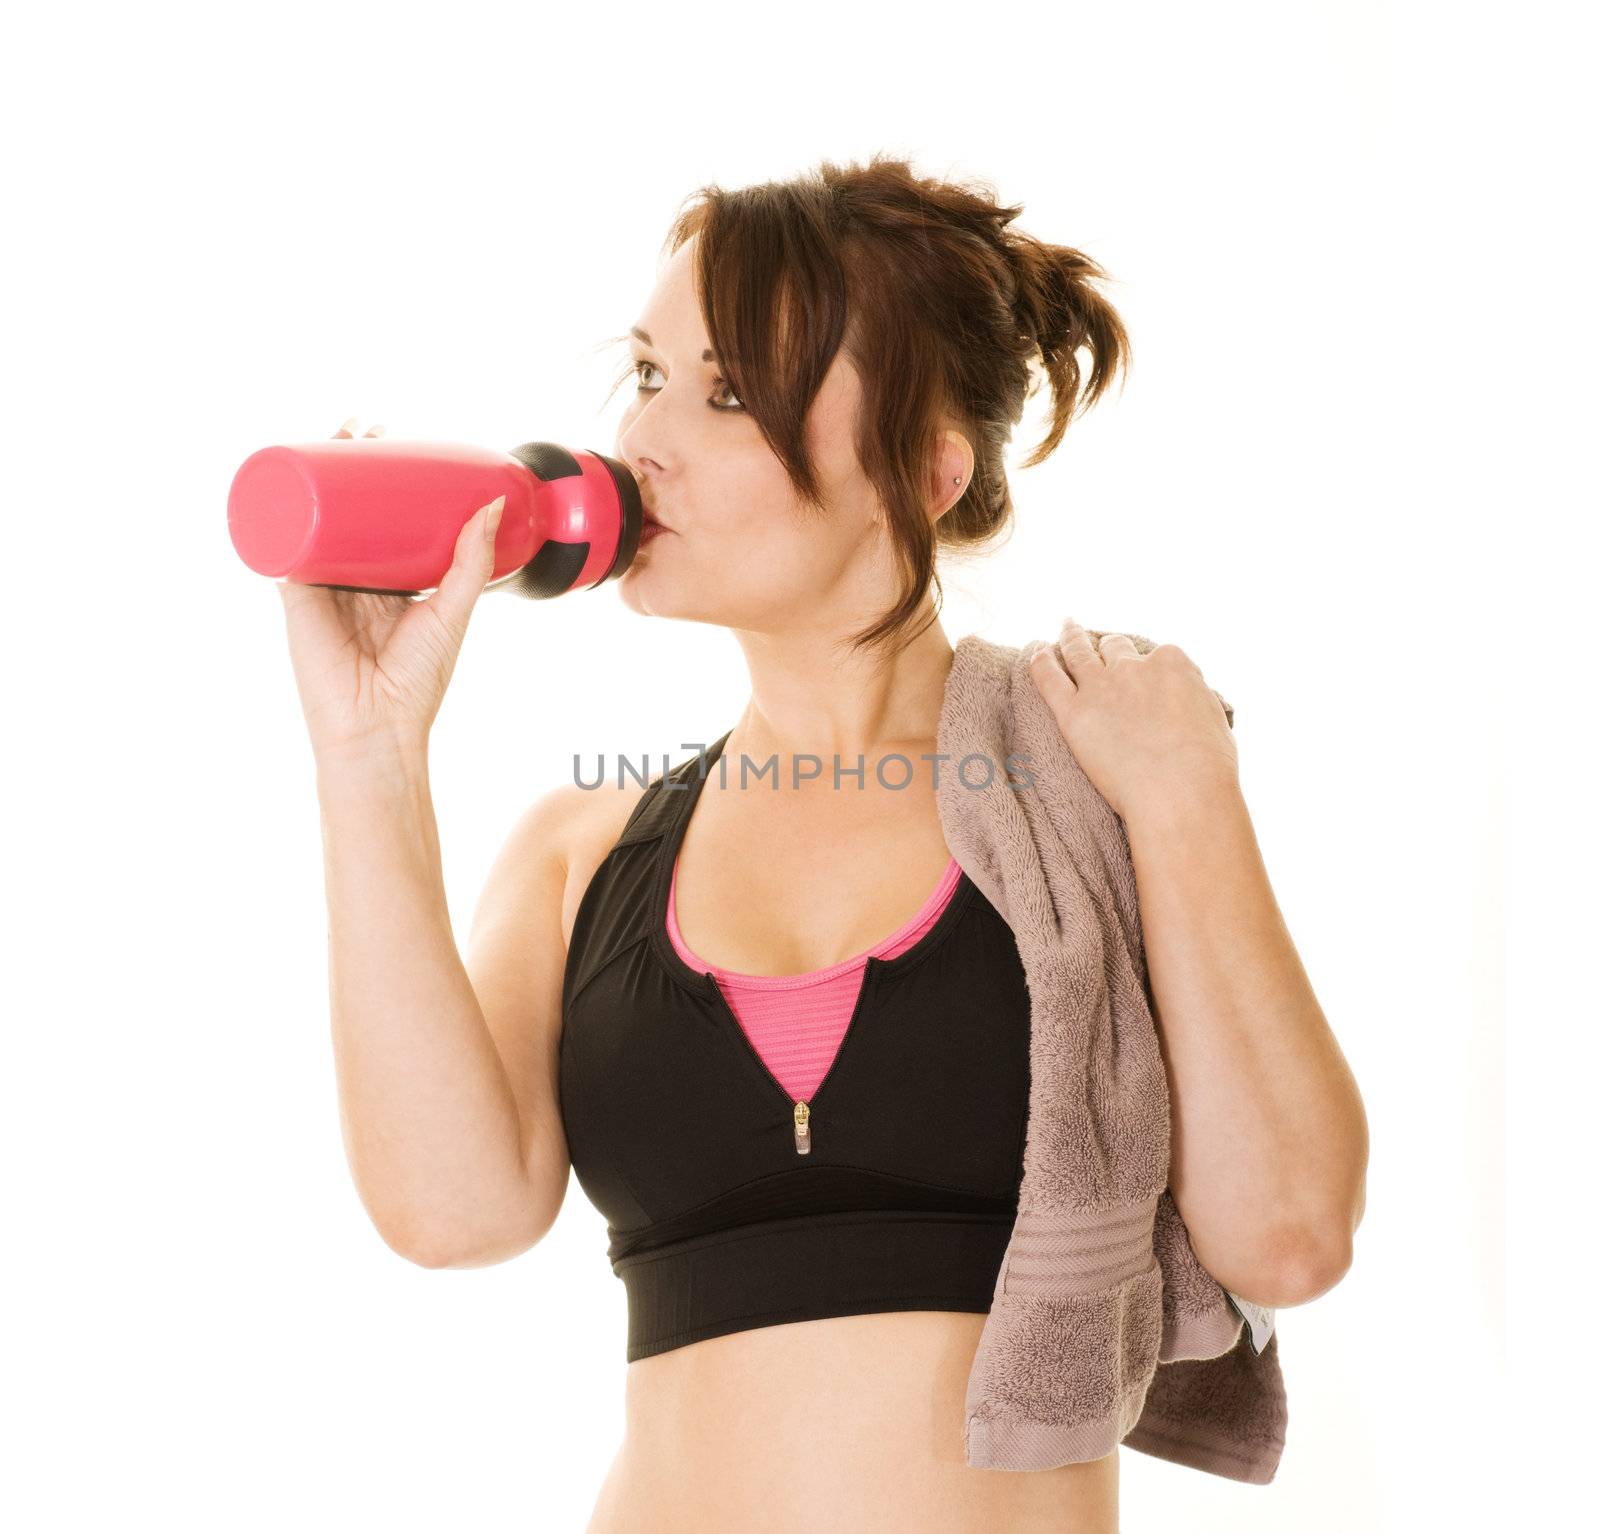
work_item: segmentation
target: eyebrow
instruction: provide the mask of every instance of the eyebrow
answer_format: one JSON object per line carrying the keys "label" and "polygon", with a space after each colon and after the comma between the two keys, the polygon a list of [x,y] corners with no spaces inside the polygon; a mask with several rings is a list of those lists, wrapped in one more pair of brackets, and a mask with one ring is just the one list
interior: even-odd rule
{"label": "eyebrow", "polygon": [[[654,344],[649,334],[638,326],[631,327],[630,334],[647,345],[653,346]],[[719,360],[714,350],[707,349],[702,352],[701,360],[705,362],[717,363]]]}

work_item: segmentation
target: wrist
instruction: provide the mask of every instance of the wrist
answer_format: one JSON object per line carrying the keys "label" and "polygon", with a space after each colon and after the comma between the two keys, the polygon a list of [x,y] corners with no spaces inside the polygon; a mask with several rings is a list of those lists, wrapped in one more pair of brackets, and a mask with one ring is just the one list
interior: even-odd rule
{"label": "wrist", "polygon": [[428,772],[427,739],[381,736],[319,749],[315,752],[316,774],[319,793],[335,793],[352,788],[366,793],[387,786],[410,788],[426,782]]}
{"label": "wrist", "polygon": [[1125,824],[1157,829],[1190,823],[1197,817],[1213,813],[1220,808],[1236,808],[1242,805],[1243,795],[1237,774],[1219,769],[1169,779],[1142,792],[1129,802],[1122,817]]}

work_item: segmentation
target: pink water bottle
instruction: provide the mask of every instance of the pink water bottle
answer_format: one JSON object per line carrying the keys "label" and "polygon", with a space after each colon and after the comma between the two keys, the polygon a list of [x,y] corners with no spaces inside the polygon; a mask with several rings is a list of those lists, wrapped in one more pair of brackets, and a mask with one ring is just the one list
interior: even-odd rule
{"label": "pink water bottle", "polygon": [[247,566],[262,575],[349,590],[415,595],[436,588],[450,567],[458,533],[478,508],[504,493],[493,571],[487,587],[531,598],[549,598],[617,578],[631,565],[640,540],[643,512],[637,482],[626,465],[605,455],[548,442],[528,442],[508,453],[461,443],[358,438],[265,447],[250,455],[236,471],[228,496],[228,524],[234,548]]}

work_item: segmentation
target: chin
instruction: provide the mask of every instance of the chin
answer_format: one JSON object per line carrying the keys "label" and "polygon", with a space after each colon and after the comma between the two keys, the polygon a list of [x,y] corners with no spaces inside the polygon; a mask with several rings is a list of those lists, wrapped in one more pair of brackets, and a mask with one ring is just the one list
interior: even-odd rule
{"label": "chin", "polygon": [[618,598],[624,607],[642,616],[661,617],[673,617],[678,616],[670,582],[653,579],[647,558],[635,562],[615,583]]}

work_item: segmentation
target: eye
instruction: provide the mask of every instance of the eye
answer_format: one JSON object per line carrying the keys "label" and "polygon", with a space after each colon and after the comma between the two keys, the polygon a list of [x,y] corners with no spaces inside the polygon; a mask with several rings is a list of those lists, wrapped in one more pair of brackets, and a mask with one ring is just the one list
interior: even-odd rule
{"label": "eye", "polygon": [[714,408],[733,410],[744,410],[743,404],[731,392],[731,386],[718,376],[713,381],[714,388],[720,391],[728,391],[727,397],[734,402],[730,405],[715,406]]}
{"label": "eye", "polygon": [[[727,397],[734,401],[732,404],[717,404],[713,399],[706,402],[714,409],[731,412],[743,411],[744,407],[730,391]],[[633,365],[636,378],[642,377],[642,370],[648,369],[656,371],[653,363],[641,359]],[[731,388],[721,376],[713,378],[714,390],[725,391]],[[646,388],[641,381],[636,387],[636,394],[640,394],[657,392],[657,388]]]}

